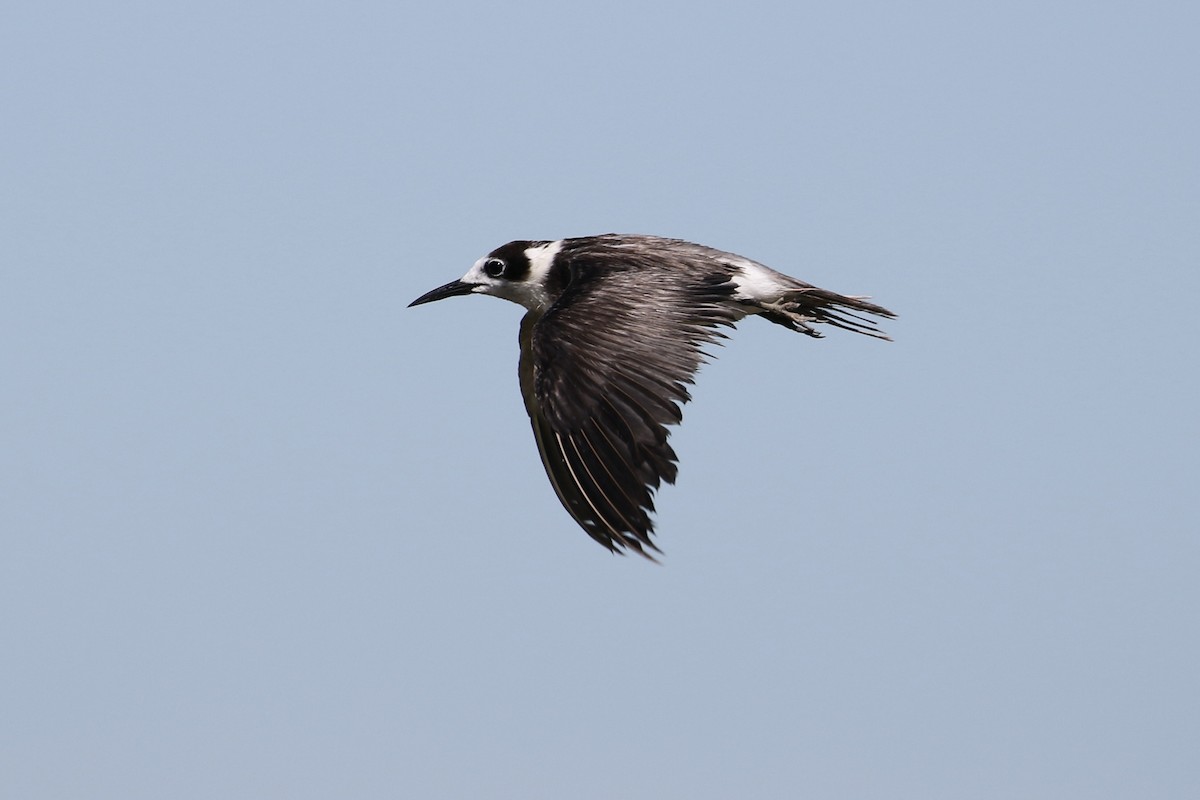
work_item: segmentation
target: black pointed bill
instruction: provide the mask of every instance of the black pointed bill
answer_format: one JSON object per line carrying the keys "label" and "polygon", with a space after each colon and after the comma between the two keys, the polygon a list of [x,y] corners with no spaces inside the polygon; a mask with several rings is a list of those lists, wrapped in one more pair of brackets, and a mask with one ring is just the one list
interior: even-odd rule
{"label": "black pointed bill", "polygon": [[460,280],[455,280],[430,291],[410,303],[410,307],[432,302],[455,296],[470,294],[480,284],[466,283]]}

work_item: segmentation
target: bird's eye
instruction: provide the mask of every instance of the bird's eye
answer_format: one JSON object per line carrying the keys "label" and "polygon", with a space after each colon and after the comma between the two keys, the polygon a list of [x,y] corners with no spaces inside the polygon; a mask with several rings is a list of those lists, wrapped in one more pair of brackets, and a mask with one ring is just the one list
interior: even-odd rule
{"label": "bird's eye", "polygon": [[488,258],[483,265],[483,270],[489,277],[498,278],[502,276],[505,270],[505,262],[498,258]]}

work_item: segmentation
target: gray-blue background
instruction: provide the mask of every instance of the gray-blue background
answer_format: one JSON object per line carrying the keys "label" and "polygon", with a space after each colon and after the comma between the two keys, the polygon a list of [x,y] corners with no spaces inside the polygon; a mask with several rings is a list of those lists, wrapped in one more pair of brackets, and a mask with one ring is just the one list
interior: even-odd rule
{"label": "gray-blue background", "polygon": [[[1194,796],[1200,783],[1200,714],[1197,301],[1200,297],[1200,13],[1194,3],[441,3],[44,3],[11,4],[0,23],[0,404],[0,796],[18,798],[626,797],[1069,798]],[[835,331],[819,343],[749,319],[702,375],[675,442],[682,460],[679,485],[659,494],[665,567],[608,555],[578,530],[556,502],[538,461],[516,384],[518,306],[474,297],[407,311],[404,305],[504,241],[609,232],[669,234],[732,250],[840,292],[869,294],[900,313],[891,345]]]}

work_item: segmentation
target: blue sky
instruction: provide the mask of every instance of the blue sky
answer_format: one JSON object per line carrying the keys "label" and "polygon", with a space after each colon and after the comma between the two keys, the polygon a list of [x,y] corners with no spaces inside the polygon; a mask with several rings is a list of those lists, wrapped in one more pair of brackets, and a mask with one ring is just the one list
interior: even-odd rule
{"label": "blue sky", "polygon": [[[579,797],[1101,798],[1186,796],[1200,783],[1198,357],[1192,314],[1200,285],[1200,120],[1194,3],[963,3],[483,5],[66,2],[10,8],[0,29],[0,364],[7,388],[0,410],[0,795],[15,797]],[[474,297],[408,310],[405,305],[506,241],[610,232],[674,235],[742,254],[835,291],[869,295],[899,313],[889,344],[836,331],[818,342],[748,319],[702,373],[673,442],[681,458],[679,482],[658,495],[662,566],[608,555],[573,525],[544,479],[516,384],[518,306]]]}

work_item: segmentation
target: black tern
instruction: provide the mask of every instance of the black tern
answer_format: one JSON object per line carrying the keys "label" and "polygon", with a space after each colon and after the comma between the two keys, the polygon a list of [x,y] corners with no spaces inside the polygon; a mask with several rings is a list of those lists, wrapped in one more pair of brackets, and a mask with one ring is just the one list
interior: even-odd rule
{"label": "black tern", "polygon": [[892,311],[864,299],[824,290],[742,256],[681,240],[643,235],[608,234],[550,241],[513,241],[490,252],[461,277],[418,297],[409,307],[460,295],[491,294],[528,308],[520,326],[519,384],[545,470],[561,504],[590,537],[614,553],[630,550],[652,559],[648,551],[662,552],[651,540],[653,496],[663,482],[675,483],[678,458],[668,442],[668,425],[679,424],[695,373],[708,356],[703,347],[725,337],[721,330],[752,314],[814,338],[823,336],[813,325],[823,324],[887,340],[870,317],[894,318]]}

